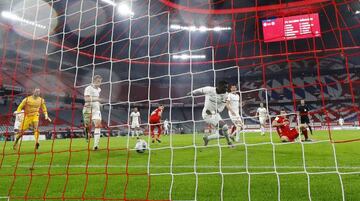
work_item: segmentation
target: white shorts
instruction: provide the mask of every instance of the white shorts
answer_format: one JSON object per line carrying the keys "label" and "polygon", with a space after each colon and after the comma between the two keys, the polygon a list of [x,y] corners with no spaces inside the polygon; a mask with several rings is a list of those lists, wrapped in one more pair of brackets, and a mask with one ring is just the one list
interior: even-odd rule
{"label": "white shorts", "polygon": [[16,120],[14,124],[14,128],[15,130],[19,130],[20,127],[22,123],[22,121],[18,121]]}
{"label": "white shorts", "polygon": [[263,125],[264,124],[266,123],[266,118],[264,117],[259,117],[259,123]]}
{"label": "white shorts", "polygon": [[221,121],[222,119],[219,113],[214,114],[210,115],[209,115],[205,113],[205,115],[203,112],[202,117],[205,121],[205,122],[214,126],[217,126],[220,120]]}
{"label": "white shorts", "polygon": [[132,129],[137,128],[141,127],[140,126],[139,122],[132,122],[131,127]]}
{"label": "white shorts", "polygon": [[14,128],[15,130],[19,130],[19,129],[22,125],[22,123],[24,119],[24,113],[18,113],[20,114],[16,114],[15,119]]}
{"label": "white shorts", "polygon": [[238,114],[234,116],[229,113],[229,116],[233,124],[237,126],[243,126],[243,123],[241,118],[239,114]]}
{"label": "white shorts", "polygon": [[92,116],[92,120],[100,120],[101,122],[102,118],[101,113],[98,109],[98,111],[93,111]]}
{"label": "white shorts", "polygon": [[85,118],[89,118],[90,114],[91,116],[91,120],[99,120],[101,121],[102,119],[101,112],[99,107],[92,107],[92,108],[88,106],[85,106],[83,109],[83,115],[85,115]]}

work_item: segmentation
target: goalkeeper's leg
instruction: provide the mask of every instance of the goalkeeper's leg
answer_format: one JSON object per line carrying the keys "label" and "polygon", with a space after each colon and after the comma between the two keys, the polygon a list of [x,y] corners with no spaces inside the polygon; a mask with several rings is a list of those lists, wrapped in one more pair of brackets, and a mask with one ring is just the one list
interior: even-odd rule
{"label": "goalkeeper's leg", "polygon": [[17,149],[17,145],[22,136],[27,129],[29,129],[30,124],[31,120],[32,119],[29,119],[26,115],[24,119],[22,122],[18,131],[15,136],[15,141],[13,147],[14,151],[15,150]]}
{"label": "goalkeeper's leg", "polygon": [[35,148],[36,150],[39,149],[40,144],[39,143],[39,134],[38,121],[34,121],[33,124],[34,133],[35,141]]}
{"label": "goalkeeper's leg", "polygon": [[15,138],[15,140],[13,145],[13,149],[16,150],[17,149],[17,145],[23,134],[23,132],[24,131],[20,130],[16,133]]}

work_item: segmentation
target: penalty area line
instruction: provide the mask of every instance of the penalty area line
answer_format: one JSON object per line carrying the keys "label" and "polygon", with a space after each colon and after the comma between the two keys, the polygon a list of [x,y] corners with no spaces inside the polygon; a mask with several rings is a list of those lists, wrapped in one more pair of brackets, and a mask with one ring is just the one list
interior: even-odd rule
{"label": "penalty area line", "polygon": [[[304,169],[304,166],[235,166],[237,165],[231,166],[218,166],[198,165],[195,167],[200,168],[213,168],[232,169],[250,168],[253,169]],[[75,164],[73,165],[51,165],[51,168],[87,168],[85,167],[92,168],[127,168],[125,167],[132,168],[146,168],[149,166],[143,165],[127,165],[129,166],[123,165],[89,165],[79,164]],[[33,165],[27,164],[23,164],[25,165],[19,165],[16,167],[21,168],[49,168],[50,166],[46,164],[42,164],[31,166]],[[308,169],[336,169],[336,166],[309,166],[305,168]],[[338,168],[343,169],[360,169],[360,166],[338,166],[337,168]],[[150,168],[171,168],[171,166],[163,165],[150,165]],[[174,165],[173,168],[194,168],[194,166],[188,165]],[[2,168],[14,168],[17,166],[13,165],[2,165]],[[5,197],[0,197],[0,198],[4,198]]]}

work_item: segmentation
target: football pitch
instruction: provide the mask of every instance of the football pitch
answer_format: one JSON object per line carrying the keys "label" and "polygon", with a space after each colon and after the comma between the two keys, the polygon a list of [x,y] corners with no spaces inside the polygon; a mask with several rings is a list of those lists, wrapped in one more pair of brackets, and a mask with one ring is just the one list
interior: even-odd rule
{"label": "football pitch", "polygon": [[[19,152],[12,150],[12,142],[0,142],[1,153],[0,158],[0,196],[10,196],[8,200],[154,200],[222,200],[284,200],[288,201],[317,200],[360,200],[360,141],[343,143],[330,143],[328,131],[315,131],[312,137],[314,142],[281,144],[277,135],[273,134],[272,140],[268,133],[264,137],[257,133],[247,133],[241,136],[241,142],[233,148],[227,147],[224,139],[211,141],[208,147],[203,147],[202,134],[190,135],[190,134],[166,136],[162,136],[162,143],[150,143],[151,150],[141,154],[125,147],[133,148],[137,139],[122,137],[101,138],[99,151],[91,151],[92,145],[87,144],[84,139],[66,139],[42,141],[39,151],[34,155],[34,142],[23,141]],[[360,131],[352,131],[331,131],[334,140],[347,140],[360,138]]]}

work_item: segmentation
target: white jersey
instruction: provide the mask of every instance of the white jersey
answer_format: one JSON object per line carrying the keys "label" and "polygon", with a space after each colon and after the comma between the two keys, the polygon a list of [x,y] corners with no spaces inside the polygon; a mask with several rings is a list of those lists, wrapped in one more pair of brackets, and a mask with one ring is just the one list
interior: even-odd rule
{"label": "white jersey", "polygon": [[139,139],[136,144],[135,147],[136,151],[140,152],[144,152],[147,148],[147,144],[145,140],[141,139]]}
{"label": "white jersey", "polygon": [[[94,120],[101,120],[102,119],[100,109],[100,102],[98,101],[91,101],[89,102],[85,102],[85,104],[83,110],[83,114],[91,114],[91,119]],[[84,95],[85,96],[90,96],[90,99],[93,100],[98,100],[100,95],[101,90],[100,88],[96,88],[92,85],[89,85],[89,86],[85,88]]]}
{"label": "white jersey", "polygon": [[338,122],[340,126],[341,124],[341,127],[344,123],[344,119],[343,118],[339,118]]}
{"label": "white jersey", "polygon": [[202,113],[205,114],[208,109],[212,114],[215,114],[219,112],[222,112],[225,107],[228,94],[227,93],[223,94],[217,94],[216,92],[216,88],[214,87],[202,87],[204,88],[200,88],[193,91],[193,94],[204,94],[205,96],[205,100],[204,107]]}
{"label": "white jersey", "polygon": [[[228,94],[227,102],[228,100],[230,103],[230,107],[233,112],[235,112],[236,116],[239,116],[239,106],[240,96],[236,93],[232,93]],[[230,112],[229,110],[229,116],[233,116]]]}
{"label": "white jersey", "polygon": [[[100,96],[101,88],[96,88],[92,85],[90,85],[86,87],[84,92],[84,96],[90,96],[91,99],[96,99],[98,100]],[[92,102],[87,102],[85,103],[85,107],[89,107],[89,106],[94,110],[100,110],[100,102],[98,101],[90,101]]]}
{"label": "white jersey", "polygon": [[267,114],[267,109],[264,107],[259,107],[257,110],[257,112],[259,116],[259,118],[266,118]]}
{"label": "white jersey", "polygon": [[164,128],[166,131],[169,127],[169,123],[166,119],[164,122]]}
{"label": "white jersey", "polygon": [[131,114],[130,115],[132,124],[139,124],[140,116],[140,112],[138,111],[136,112],[131,112]]}

